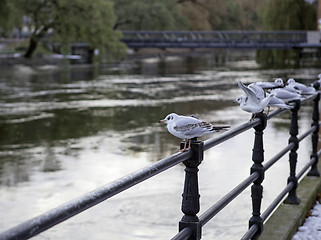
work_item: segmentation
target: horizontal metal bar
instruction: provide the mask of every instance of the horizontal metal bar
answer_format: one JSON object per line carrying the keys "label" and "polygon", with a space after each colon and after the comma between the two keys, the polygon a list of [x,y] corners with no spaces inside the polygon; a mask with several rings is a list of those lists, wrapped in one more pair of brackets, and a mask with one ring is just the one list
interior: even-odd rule
{"label": "horizontal metal bar", "polygon": [[8,230],[0,234],[0,240],[19,239],[27,239],[36,235],[68,219],[93,206],[133,186],[182,162],[188,159],[192,156],[192,152],[190,150],[189,152],[179,153],[173,155],[167,158],[161,160],[151,165],[119,179],[84,195],[76,199],[62,205],[56,208]]}
{"label": "horizontal metal bar", "polygon": [[158,33],[167,34],[191,34],[189,33],[196,34],[211,34],[215,33],[226,34],[237,34],[241,33],[254,34],[270,34],[274,35],[287,34],[295,34],[299,35],[301,34],[303,35],[307,33],[307,31],[301,30],[291,30],[277,31],[269,30],[271,31],[242,30],[225,30],[205,31],[201,31],[203,30],[197,31],[174,31],[176,30],[155,31],[149,30],[145,31],[141,31],[125,30],[127,31],[122,31],[123,34],[154,34]]}
{"label": "horizontal metal bar", "polygon": [[236,197],[241,193],[252,183],[256,180],[258,179],[259,175],[257,172],[254,172],[236,187],[217,202],[210,208],[199,217],[200,221],[202,226],[203,226],[210,220]]}
{"label": "horizontal metal bar", "polygon": [[[294,143],[290,143],[289,145],[282,150],[276,155],[271,159],[264,164],[264,171],[266,171],[282,157],[296,145]],[[313,132],[316,130],[316,126],[312,126],[311,128],[304,133],[298,137],[299,142],[301,141],[308,136]],[[321,125],[321,122],[319,122],[319,125]]]}
{"label": "horizontal metal bar", "polygon": [[259,119],[255,119],[252,121],[250,121],[240,125],[228,131],[223,133],[218,136],[211,139],[206,140],[204,143],[204,151],[209,149],[231,138],[249,129],[258,125],[259,125],[260,121]]}
{"label": "horizontal metal bar", "polygon": [[278,205],[290,190],[294,187],[294,183],[292,182],[290,182],[284,189],[268,207],[261,216],[261,217],[263,220],[264,221],[268,218],[273,211]]}
{"label": "horizontal metal bar", "polygon": [[189,228],[187,227],[185,228],[178,233],[178,234],[174,236],[171,240],[185,240],[190,239],[188,238],[192,236],[192,230]]}
{"label": "horizontal metal bar", "polygon": [[[239,49],[286,49],[301,48],[302,44],[298,43],[252,43],[254,44],[248,43],[192,43],[187,42],[183,43],[161,42],[154,43],[138,42],[128,42],[125,40],[122,41],[130,48],[138,49],[141,48],[158,48],[162,49],[169,48],[175,48],[179,49],[184,48],[188,49],[201,48],[214,48],[218,49],[222,48]],[[319,44],[315,44],[311,45],[307,44],[306,43],[305,48],[312,48],[321,47],[321,43]]]}
{"label": "horizontal metal bar", "polygon": [[264,164],[264,171],[266,171],[282,157],[290,150],[296,145],[293,142],[291,143],[272,158]]}
{"label": "horizontal metal bar", "polygon": [[258,227],[255,223],[254,226],[253,224],[241,239],[242,240],[250,240],[255,234],[258,230]]}
{"label": "horizontal metal bar", "polygon": [[[308,168],[312,166],[316,160],[315,156],[314,158],[313,156],[310,160],[296,176],[298,180],[299,179],[300,179],[308,169]],[[319,156],[321,155],[321,148],[317,153],[318,157]]]}
{"label": "horizontal metal bar", "polygon": [[298,136],[298,141],[300,142],[301,141],[308,136],[313,132],[316,130],[316,126],[312,126],[311,128],[304,133],[302,135]]}
{"label": "horizontal metal bar", "polygon": [[285,108],[283,109],[278,109],[273,111],[267,115],[267,118],[268,120],[283,113],[287,111],[289,111],[289,109],[285,109]]}
{"label": "horizontal metal bar", "polygon": [[253,48],[258,49],[258,48],[265,49],[287,49],[305,47],[312,47],[321,46],[321,44],[315,43],[313,44],[307,43],[307,31],[242,31],[236,30],[234,31],[123,31],[122,34],[123,35],[122,40],[129,48],[242,48],[249,49]]}
{"label": "horizontal metal bar", "polygon": [[303,99],[302,98],[301,103],[306,103],[306,102],[311,100],[317,97],[317,93],[316,93],[309,95]]}
{"label": "horizontal metal bar", "polygon": [[300,179],[304,174],[313,164],[316,160],[314,157],[310,159],[310,160],[301,170],[296,176],[297,179]]}

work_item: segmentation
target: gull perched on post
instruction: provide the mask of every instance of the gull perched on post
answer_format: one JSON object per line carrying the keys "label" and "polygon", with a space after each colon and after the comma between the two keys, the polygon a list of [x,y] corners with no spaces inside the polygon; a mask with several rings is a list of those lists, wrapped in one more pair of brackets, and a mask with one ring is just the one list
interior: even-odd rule
{"label": "gull perched on post", "polygon": [[315,89],[313,87],[309,87],[301,83],[296,82],[293,78],[291,78],[287,80],[287,83],[290,88],[292,88],[297,89],[301,91],[301,94],[311,94],[315,93]]}
{"label": "gull perched on post", "polygon": [[275,95],[274,96],[280,99],[281,99],[286,102],[289,102],[294,100],[298,100],[302,99],[302,96],[298,93],[295,91],[291,92],[284,88],[277,88],[279,89],[274,89],[269,92]]}
{"label": "gull perched on post", "polygon": [[[251,90],[252,90],[255,95],[260,101],[269,96],[270,94],[265,92],[261,86],[256,83],[250,83],[247,88]],[[283,100],[279,98],[274,94],[269,102],[267,108],[268,106],[268,114],[270,110],[270,107],[276,107],[290,109],[294,107],[286,104]],[[283,88],[276,88],[272,90],[276,90],[281,89]],[[283,84],[283,81],[282,82]]]}
{"label": "gull perched on post", "polygon": [[238,81],[238,86],[245,92],[246,96],[241,96],[236,99],[236,102],[240,104],[242,110],[252,113],[252,116],[250,120],[252,120],[255,118],[256,114],[262,112],[268,105],[270,101],[274,95],[272,94],[262,99],[262,93],[259,89],[259,86],[253,87],[248,87],[244,85],[241,81]]}
{"label": "gull perched on post", "polygon": [[256,82],[251,84],[260,86],[263,89],[269,89],[280,88],[284,87],[284,83],[282,79],[280,78],[276,78],[274,82]]}
{"label": "gull perched on post", "polygon": [[[190,149],[191,143],[191,139],[196,137],[200,137],[206,134],[210,133],[217,132],[223,129],[229,128],[231,126],[215,126],[210,123],[203,121],[200,120],[194,116],[182,116],[175,113],[172,113],[168,115],[162,120],[159,121],[167,124],[167,128],[169,132],[173,135],[177,137],[185,140],[184,149],[183,147],[182,152],[187,151]],[[187,149],[187,141],[189,141],[189,145]]]}

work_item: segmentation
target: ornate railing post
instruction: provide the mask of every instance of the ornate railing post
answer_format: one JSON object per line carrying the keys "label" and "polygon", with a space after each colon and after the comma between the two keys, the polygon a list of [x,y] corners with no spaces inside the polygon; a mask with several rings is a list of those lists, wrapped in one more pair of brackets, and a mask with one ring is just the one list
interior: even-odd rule
{"label": "ornate railing post", "polygon": [[259,177],[253,184],[251,188],[252,206],[252,216],[249,221],[249,229],[253,224],[257,225],[258,229],[252,239],[257,239],[259,235],[263,232],[263,220],[260,213],[261,207],[261,202],[263,195],[263,188],[262,183],[264,179],[264,168],[262,164],[264,160],[263,136],[263,131],[266,127],[267,123],[267,117],[265,113],[256,114],[256,118],[260,119],[261,123],[255,127],[254,126],[255,132],[254,146],[253,148],[252,159],[254,163],[251,168],[251,174],[255,172],[259,173]]}
{"label": "ornate railing post", "polygon": [[[320,93],[317,93],[317,95],[315,99],[313,100],[314,104],[312,116],[312,126],[316,126],[316,130],[312,133],[312,150],[311,159],[315,157],[315,161],[311,168],[310,173],[309,171],[308,176],[320,176],[320,174],[317,167],[319,159],[317,152],[318,145],[318,141],[319,135],[318,136],[319,130],[319,109]],[[318,81],[316,81],[313,85],[314,88],[318,91],[320,87],[320,85]]]}
{"label": "ornate railing post", "polygon": [[289,144],[294,143],[294,147],[291,150],[289,154],[290,174],[288,178],[288,185],[291,181],[294,185],[294,186],[289,192],[288,196],[285,200],[284,203],[289,204],[298,204],[300,203],[300,199],[298,198],[296,194],[296,190],[298,185],[298,180],[296,177],[297,154],[297,150],[299,147],[299,141],[297,137],[298,133],[298,112],[300,108],[301,104],[301,100],[295,100],[294,102],[293,100],[294,106],[295,107],[291,109],[291,116],[290,133]]}
{"label": "ornate railing post", "polygon": [[[190,159],[183,162],[186,167],[185,170],[185,179],[184,188],[182,196],[182,211],[184,215],[179,223],[179,231],[180,231],[187,227],[193,231],[192,236],[188,239],[193,240],[197,240],[201,239],[201,225],[198,218],[197,214],[200,209],[200,200],[199,202],[200,197],[198,183],[198,171],[199,171],[198,167],[201,163],[203,159],[204,147],[203,149],[204,144],[202,141],[192,140],[191,148],[193,153],[193,155]],[[181,146],[182,149],[182,143]]]}

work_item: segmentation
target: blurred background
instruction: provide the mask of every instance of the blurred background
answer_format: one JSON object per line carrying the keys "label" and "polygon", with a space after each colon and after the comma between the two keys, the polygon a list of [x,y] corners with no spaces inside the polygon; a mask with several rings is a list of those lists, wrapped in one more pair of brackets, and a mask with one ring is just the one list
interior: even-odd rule
{"label": "blurred background", "polygon": [[[233,101],[244,92],[236,86],[239,79],[246,84],[258,81],[272,81],[280,77],[285,81],[290,77],[308,85],[317,79],[320,69],[319,49],[315,49],[313,54],[298,55],[295,50],[234,50],[230,49],[184,50],[177,51],[146,49],[136,51],[129,49],[120,41],[122,30],[318,30],[317,1],[287,1],[208,0],[116,1],[98,0],[90,3],[86,1],[24,1],[14,0],[0,2],[0,12],[5,13],[16,11],[16,15],[0,14],[1,41],[0,50],[0,210],[3,214],[0,229],[5,230],[123,176],[177,152],[181,140],[169,134],[165,126],[157,122],[171,112],[186,115],[194,115],[213,124],[228,124],[233,128],[249,120],[251,115],[243,111]],[[180,209],[184,178],[184,165],[179,165],[114,197],[39,235],[35,239],[168,239],[178,232],[178,223],[183,215]],[[218,200],[249,175],[254,135],[254,131],[250,130],[205,152],[204,160],[200,167],[199,176],[201,200],[201,213]],[[251,214],[250,190],[248,189],[204,227],[203,239],[239,239],[246,232]],[[269,160],[282,147],[287,145],[289,136],[290,112],[270,120],[264,134],[265,160]],[[289,172],[287,155],[266,174],[264,184],[263,211],[285,186]],[[80,63],[66,56],[70,54],[68,45],[76,39],[80,42],[87,42],[97,53],[91,64]],[[311,126],[312,104],[304,104],[299,119],[299,135]],[[299,150],[298,169],[308,162],[311,151],[310,138],[301,143]],[[219,132],[203,136],[202,140],[217,136]],[[37,7],[40,16],[33,19]],[[32,53],[34,41],[40,39]]]}

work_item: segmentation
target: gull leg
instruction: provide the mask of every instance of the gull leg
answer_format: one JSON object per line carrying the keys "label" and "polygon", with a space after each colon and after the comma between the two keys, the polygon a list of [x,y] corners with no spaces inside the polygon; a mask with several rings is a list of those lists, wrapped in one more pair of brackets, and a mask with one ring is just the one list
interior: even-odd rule
{"label": "gull leg", "polygon": [[180,150],[182,151],[180,152],[184,152],[187,151],[186,147],[187,143],[187,139],[185,139],[184,148]]}
{"label": "gull leg", "polygon": [[255,112],[254,114],[253,112],[251,119],[250,117],[250,121],[253,121],[256,116]]}
{"label": "gull leg", "polygon": [[270,106],[268,106],[267,116],[270,112]]}
{"label": "gull leg", "polygon": [[191,147],[191,139],[187,140],[189,141],[189,147],[185,150],[188,151]]}

